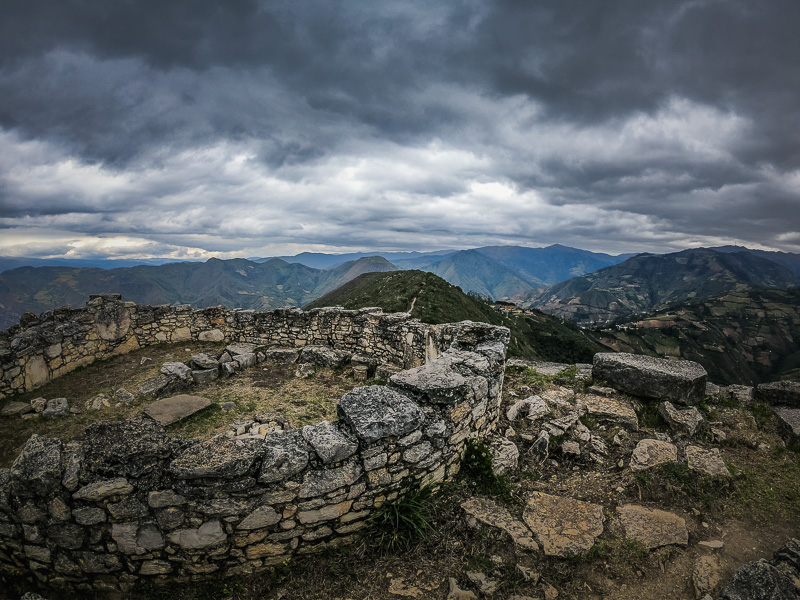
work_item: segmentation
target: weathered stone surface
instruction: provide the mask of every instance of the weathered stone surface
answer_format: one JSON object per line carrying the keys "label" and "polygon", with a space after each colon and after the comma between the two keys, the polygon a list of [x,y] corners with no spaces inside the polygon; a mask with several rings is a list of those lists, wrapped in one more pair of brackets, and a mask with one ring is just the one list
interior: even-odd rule
{"label": "weathered stone surface", "polygon": [[340,399],[338,410],[340,418],[349,425],[360,439],[368,443],[392,436],[399,437],[407,434],[421,426],[425,417],[421,408],[409,398],[385,386],[357,387]]}
{"label": "weathered stone surface", "polygon": [[773,410],[784,429],[794,437],[795,439],[800,440],[800,408],[795,408],[784,406],[775,406]]}
{"label": "weathered stone surface", "polygon": [[173,490],[165,490],[161,491],[151,491],[148,495],[148,505],[153,508],[163,508],[171,506],[179,506],[187,502],[186,501],[185,497],[177,493]]}
{"label": "weathered stone surface", "polygon": [[630,466],[633,471],[642,471],[663,464],[670,462],[677,462],[677,447],[669,442],[665,442],[653,439],[646,439],[640,441],[635,448],[632,455]]}
{"label": "weathered stone surface", "polygon": [[656,509],[651,510],[637,505],[627,505],[617,507],[617,513],[624,529],[626,538],[641,541],[649,550],[662,546],[675,544],[688,545],[688,532],[686,528],[685,520],[672,513]]}
{"label": "weathered stone surface", "polygon": [[397,373],[390,378],[391,385],[407,393],[418,400],[436,404],[454,404],[464,398],[469,388],[468,380],[444,361],[440,360]]}
{"label": "weathered stone surface", "polygon": [[232,343],[226,347],[226,351],[233,357],[240,355],[247,354],[253,354],[257,348],[257,344],[245,343],[240,343]]}
{"label": "weathered stone surface", "polygon": [[797,600],[798,596],[797,588],[793,583],[791,574],[775,566],[764,560],[759,560],[745,565],[737,570],[730,582],[724,586],[719,596],[719,600]]}
{"label": "weathered stone surface", "polygon": [[403,460],[407,462],[407,463],[416,464],[430,456],[433,448],[430,442],[424,440],[424,442],[414,445],[403,451],[402,456]]}
{"label": "weathered stone surface", "polygon": [[47,405],[41,414],[45,417],[53,418],[66,416],[70,414],[70,409],[69,404],[66,398],[54,398],[47,401]]}
{"label": "weathered stone surface", "polygon": [[675,361],[647,356],[622,353],[599,353],[594,356],[592,376],[596,380],[603,380],[616,389],[638,396],[669,401],[680,404],[695,404],[704,398],[707,373],[701,365],[691,361],[679,360]]}
{"label": "weathered stone surface", "polygon": [[22,496],[47,496],[60,487],[62,474],[62,442],[58,439],[46,438],[34,433],[28,440],[22,451],[12,465],[10,471],[12,487],[16,493]]}
{"label": "weathered stone surface", "polygon": [[788,405],[800,408],[800,382],[788,381],[778,381],[776,382],[764,383],[760,384],[756,387],[755,394],[756,399],[772,404]]}
{"label": "weathered stone surface", "polygon": [[697,433],[708,428],[708,424],[697,409],[694,407],[680,410],[676,408],[669,402],[663,402],[659,407],[659,413],[675,432],[686,434],[691,437]]}
{"label": "weathered stone surface", "polygon": [[186,395],[177,395],[171,397],[158,400],[148,405],[144,408],[144,412],[153,419],[165,427],[197,413],[210,406],[211,402],[208,398],[198,396]]}
{"label": "weathered stone surface", "polygon": [[191,381],[191,368],[182,362],[165,362],[159,371],[166,376],[175,377],[185,382]]}
{"label": "weathered stone surface", "polygon": [[302,432],[303,437],[314,449],[325,464],[336,463],[353,455],[358,450],[358,443],[347,431],[342,429],[338,423],[331,423],[327,421],[323,421],[315,425],[310,425],[303,427]]}
{"label": "weathered stone surface", "polygon": [[118,496],[130,494],[134,488],[125,478],[116,478],[112,479],[94,482],[80,488],[73,495],[74,499],[96,502],[111,496]]}
{"label": "weathered stone surface", "polygon": [[207,370],[192,370],[191,375],[193,382],[199,385],[209,383],[217,379],[219,375],[219,369],[209,369]]}
{"label": "weathered stone surface", "polygon": [[198,341],[219,342],[224,341],[225,337],[223,332],[218,329],[212,329],[207,331],[203,331],[198,334]]}
{"label": "weathered stone surface", "polygon": [[73,523],[65,523],[48,527],[47,531],[47,535],[50,541],[59,547],[71,550],[76,550],[82,547],[86,538],[84,526]]}
{"label": "weathered stone surface", "polygon": [[121,569],[121,565],[118,557],[112,554],[101,554],[93,552],[84,551],[77,554],[78,563],[83,571],[87,573],[95,574],[112,573]]}
{"label": "weathered stone surface", "polygon": [[589,416],[600,421],[610,421],[623,426],[632,431],[638,431],[638,419],[635,411],[630,403],[624,400],[591,394],[588,394],[585,399],[586,410]]}
{"label": "weathered stone surface", "polygon": [[685,452],[688,466],[690,469],[700,471],[712,476],[717,476],[730,477],[731,475],[723,461],[718,448],[708,450],[695,446],[687,446]]}
{"label": "weathered stone surface", "polygon": [[515,443],[506,438],[500,438],[490,446],[492,457],[492,466],[494,473],[500,475],[514,470],[518,467],[519,454],[519,450]]}
{"label": "weathered stone surface", "polygon": [[527,550],[536,550],[540,549],[535,541],[531,532],[526,525],[513,517],[507,509],[486,498],[474,497],[461,504],[461,508],[470,516],[490,526],[498,528],[508,533],[516,544]]}
{"label": "weathered stone surface", "polygon": [[327,346],[314,345],[303,348],[299,358],[300,362],[313,364],[320,367],[333,368],[339,367],[347,363],[352,355],[352,353],[335,349]]}
{"label": "weathered stone surface", "polygon": [[349,511],[353,503],[352,499],[338,504],[325,506],[319,509],[314,510],[302,511],[298,512],[298,518],[302,524],[311,524],[323,521],[327,521],[341,517]]}
{"label": "weathered stone surface", "polygon": [[146,380],[138,385],[138,392],[140,396],[149,397],[154,397],[172,390],[178,389],[182,384],[178,378],[172,377],[165,375],[160,375]]}
{"label": "weathered stone surface", "polygon": [[310,376],[314,374],[315,370],[315,366],[310,363],[301,363],[298,364],[294,374],[295,378],[305,378]]}
{"label": "weathered stone surface", "polygon": [[356,462],[351,462],[339,467],[307,472],[304,477],[302,486],[299,493],[299,498],[306,498],[315,497],[352,484],[356,482],[363,472],[360,464]]}
{"label": "weathered stone surface", "polygon": [[721,567],[718,557],[711,555],[700,556],[696,561],[693,568],[692,579],[696,598],[700,598],[707,594],[712,594],[720,583]]}
{"label": "weathered stone surface", "polygon": [[463,590],[459,587],[456,579],[452,577],[448,578],[449,592],[446,600],[477,600],[477,596],[471,591]]}
{"label": "weathered stone surface", "polygon": [[265,447],[263,440],[253,438],[234,440],[220,435],[214,438],[196,443],[186,448],[171,461],[169,467],[171,473],[180,479],[215,478],[232,478],[241,476],[248,472],[264,451]]}
{"label": "weathered stone surface", "polygon": [[257,355],[254,353],[248,353],[244,354],[239,354],[233,357],[233,361],[237,368],[238,369],[244,369],[249,368],[256,365],[257,361]]}
{"label": "weathered stone surface", "polygon": [[5,405],[0,411],[0,416],[15,416],[34,412],[34,407],[30,403],[20,402],[14,402],[12,401]]}
{"label": "weathered stone surface", "polygon": [[136,417],[123,422],[107,421],[91,424],[86,430],[84,448],[84,467],[93,473],[137,476],[160,469],[165,459],[169,457],[171,450],[168,438],[162,426],[154,420],[144,417]]}
{"label": "weathered stone surface", "polygon": [[107,504],[107,509],[114,520],[130,520],[148,516],[148,508],[143,504],[134,496],[124,498],[119,502]]}
{"label": "weathered stone surface", "polygon": [[285,480],[305,469],[309,461],[309,451],[307,445],[299,431],[285,431],[266,435],[264,442],[264,449],[262,467],[257,480],[262,483],[270,483]]}
{"label": "weathered stone surface", "polygon": [[195,550],[207,548],[223,544],[227,541],[227,536],[220,522],[215,520],[204,523],[197,528],[182,529],[169,534],[168,538],[170,542],[188,550]]}
{"label": "weathered stone surface", "polygon": [[595,540],[603,531],[603,511],[602,506],[565,497],[554,496],[538,492],[533,492],[524,510],[523,519],[541,544],[546,555],[555,556],[569,556],[582,554],[592,547]]}
{"label": "weathered stone surface", "polygon": [[298,359],[300,353],[296,348],[274,347],[269,347],[264,353],[267,361],[283,364],[290,364],[295,363]]}
{"label": "weathered stone surface", "polygon": [[[157,575],[168,574],[172,572],[172,566],[168,561],[160,560],[149,560],[143,562],[139,570],[139,575]],[[215,342],[219,340],[211,340]]]}
{"label": "weathered stone surface", "polygon": [[95,525],[106,521],[106,513],[103,509],[94,507],[84,507],[82,508],[77,508],[72,510],[72,515],[76,522],[82,525],[87,526]]}
{"label": "weathered stone surface", "polygon": [[751,386],[733,384],[720,389],[718,396],[720,400],[732,399],[743,405],[748,405],[753,401],[755,389]]}
{"label": "weathered stone surface", "polygon": [[545,401],[539,395],[535,395],[517,401],[509,407],[506,413],[507,419],[512,422],[521,417],[526,417],[530,420],[536,420],[548,414],[549,410]]}
{"label": "weathered stone surface", "polygon": [[246,530],[259,529],[273,525],[279,522],[282,517],[270,506],[260,506],[253,511],[238,524],[236,528]]}

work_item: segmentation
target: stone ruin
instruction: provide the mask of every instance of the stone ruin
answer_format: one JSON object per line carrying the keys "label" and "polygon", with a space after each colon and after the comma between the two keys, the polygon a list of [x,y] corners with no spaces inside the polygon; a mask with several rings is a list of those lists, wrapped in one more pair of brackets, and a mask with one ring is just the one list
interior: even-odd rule
{"label": "stone ruin", "polygon": [[[192,339],[229,342],[225,353],[164,366],[161,377],[147,383],[146,394],[224,375],[264,360],[310,364],[349,364],[358,380],[377,373],[390,379],[388,386],[359,387],[344,396],[338,405],[339,420],[287,431],[277,415],[244,423],[209,441],[167,436],[156,420],[141,417],[121,423],[98,423],[88,428],[84,441],[68,443],[33,435],[11,469],[0,469],[0,569],[9,574],[32,573],[49,587],[79,591],[125,591],[141,580],[184,581],[257,572],[299,555],[347,544],[365,527],[372,511],[412,487],[451,479],[457,474],[467,438],[490,441],[496,472],[515,468],[519,454],[512,430],[494,433],[498,423],[536,423],[539,435],[518,434],[539,462],[547,461],[552,438],[560,439],[560,455],[602,464],[609,450],[578,418],[584,415],[620,428],[614,444],[639,430],[636,411],[618,392],[659,400],[659,412],[679,442],[677,446],[662,434],[639,440],[626,464],[633,472],[683,460],[691,469],[722,478],[731,476],[716,449],[707,450],[692,440],[700,433],[718,441],[725,433],[706,421],[693,405],[705,398],[734,398],[743,405],[758,399],[770,403],[791,438],[800,439],[800,384],[785,382],[720,388],[710,383],[699,364],[623,354],[597,354],[592,365],[578,365],[578,378],[604,381],[608,387],[593,385],[579,401],[557,391],[509,402],[501,414],[501,396],[508,329],[467,322],[437,326],[425,325],[405,314],[385,315],[376,308],[357,311],[281,309],[269,312],[137,306],[108,295],[93,297],[85,309],[53,311],[0,335],[1,388],[6,394],[31,389],[93,359],[159,343]],[[600,505],[536,491],[519,519],[489,498],[473,497],[461,505],[468,521],[503,530],[519,548],[552,556],[570,556],[587,551],[603,530],[606,517]],[[774,598],[791,598],[800,570],[797,541],[792,541],[771,560],[744,566],[721,592],[724,599],[751,597],[747,590],[777,590]],[[677,514],[627,503],[614,511],[627,536],[648,548],[688,543],[686,524]],[[713,588],[702,568],[692,576],[696,590]],[[536,363],[535,368],[557,373],[567,365]]]}
{"label": "stone ruin", "polygon": [[[387,386],[356,387],[338,402],[339,420],[257,436],[218,436],[207,441],[169,436],[158,422],[145,416],[122,422],[100,422],[88,427],[83,441],[67,443],[33,434],[11,468],[0,469],[0,570],[12,575],[32,573],[48,587],[77,591],[125,591],[142,578],[178,581],[256,572],[284,562],[293,555],[317,552],[353,541],[374,509],[398,497],[408,488],[450,480],[457,474],[467,439],[487,437],[498,421],[508,335],[507,328],[469,322],[436,326],[423,324],[404,313],[385,315],[378,308],[349,311],[338,309],[256,311],[139,306],[122,301],[118,295],[93,296],[84,310],[61,309],[30,318],[0,336],[3,394],[33,389],[91,360],[158,343],[191,339],[253,344],[280,358],[314,347],[310,354],[330,352],[356,359],[353,366],[380,369],[391,378]],[[173,383],[180,376],[170,373],[162,376]]]}

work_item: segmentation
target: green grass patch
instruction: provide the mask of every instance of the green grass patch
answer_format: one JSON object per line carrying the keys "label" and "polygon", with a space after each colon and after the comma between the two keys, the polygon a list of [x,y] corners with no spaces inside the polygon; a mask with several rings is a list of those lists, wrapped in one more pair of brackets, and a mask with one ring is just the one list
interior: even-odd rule
{"label": "green grass patch", "polygon": [[658,411],[658,403],[654,401],[642,401],[635,410],[638,420],[640,428],[651,429],[665,429],[669,427]]}
{"label": "green grass patch", "polygon": [[434,489],[431,485],[423,488],[412,489],[394,501],[384,503],[381,507],[375,510],[368,520],[369,525],[367,535],[372,544],[382,552],[391,553],[406,551],[418,542],[427,539],[434,529],[432,524]]}
{"label": "green grass patch", "polygon": [[734,466],[733,471],[737,477],[737,487],[731,496],[729,510],[737,516],[752,518],[761,523],[770,523],[781,518],[796,521],[800,519],[800,457],[790,450],[785,450],[779,458],[772,454],[757,462],[740,467]]}
{"label": "green grass patch", "polygon": [[729,478],[721,477],[712,477],[689,469],[687,465],[680,463],[667,463],[649,470],[637,473],[634,478],[642,492],[643,499],[662,502],[677,503],[683,500],[687,500],[700,503],[705,509],[710,510],[718,507],[723,500],[731,493],[732,483]]}
{"label": "green grass patch", "polygon": [[770,406],[764,402],[753,402],[747,406],[747,409],[753,416],[759,429],[765,429],[772,424],[773,424],[775,417]]}

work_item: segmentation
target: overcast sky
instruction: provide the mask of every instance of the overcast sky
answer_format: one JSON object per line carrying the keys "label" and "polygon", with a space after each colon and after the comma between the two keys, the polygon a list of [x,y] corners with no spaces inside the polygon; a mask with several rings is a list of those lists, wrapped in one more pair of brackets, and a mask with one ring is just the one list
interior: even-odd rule
{"label": "overcast sky", "polygon": [[0,255],[52,257],[205,258],[364,250],[429,250],[503,244],[542,246],[557,243],[606,252],[661,251],[729,243],[800,253],[800,2],[796,0],[555,0],[549,1],[431,0],[258,1],[250,0],[3,0],[0,4]]}

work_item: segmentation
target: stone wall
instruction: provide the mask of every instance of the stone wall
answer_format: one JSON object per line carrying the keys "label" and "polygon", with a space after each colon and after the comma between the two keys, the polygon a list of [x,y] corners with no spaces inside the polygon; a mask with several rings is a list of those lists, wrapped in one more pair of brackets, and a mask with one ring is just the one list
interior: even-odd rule
{"label": "stone wall", "polygon": [[307,345],[324,345],[358,354],[365,354],[380,361],[405,368],[422,364],[446,348],[452,336],[452,327],[423,324],[406,313],[384,314],[378,307],[351,311],[338,308],[313,309],[309,311],[293,308],[284,308],[271,311],[235,310],[218,307],[197,310],[187,306],[148,306],[125,302],[116,294],[92,295],[84,308],[76,309],[65,307],[43,313],[40,317],[27,313],[18,325],[0,333],[0,398],[38,388],[51,380],[93,361],[155,344],[180,342],[188,340],[246,342],[267,346],[300,347]]}
{"label": "stone wall", "polygon": [[[157,422],[141,417],[123,422],[103,422],[88,427],[84,441],[66,443],[34,434],[10,469],[0,469],[0,570],[13,575],[32,574],[49,587],[86,591],[126,590],[142,579],[179,581],[256,572],[296,556],[352,542],[374,510],[412,487],[448,480],[457,474],[467,438],[486,436],[498,422],[508,329],[470,322],[431,327],[401,316],[365,311],[274,311],[266,313],[212,309],[201,311],[129,305],[114,298],[95,298],[85,311],[72,311],[86,319],[51,345],[61,344],[61,357],[91,340],[105,354],[118,352],[134,338],[139,345],[189,336],[193,338],[219,330],[226,339],[285,345],[327,343],[416,367],[393,374],[388,386],[357,387],[339,400],[339,420],[249,439],[233,439],[223,436],[203,441],[168,436]],[[43,357],[45,334],[69,323],[53,315],[11,334],[37,333],[27,355],[15,349],[16,356]]]}

